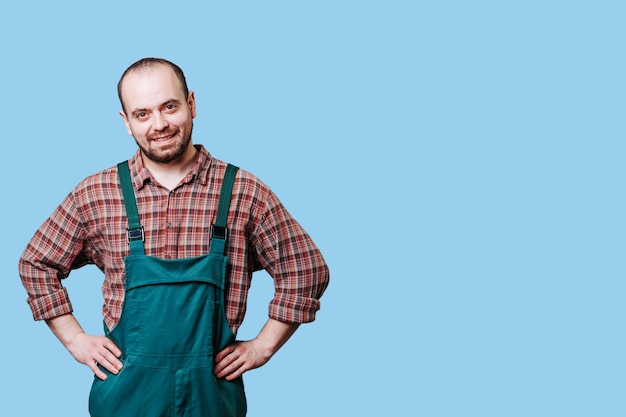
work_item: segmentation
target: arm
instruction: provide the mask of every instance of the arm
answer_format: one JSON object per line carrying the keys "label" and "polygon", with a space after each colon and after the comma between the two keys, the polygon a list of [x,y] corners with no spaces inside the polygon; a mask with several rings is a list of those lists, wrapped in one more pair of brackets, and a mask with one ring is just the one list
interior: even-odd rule
{"label": "arm", "polygon": [[299,323],[284,323],[270,318],[266,323],[257,337],[249,341],[238,341],[230,345],[220,352],[218,354],[215,359],[216,364],[214,370],[216,377],[231,380],[240,376],[246,371],[257,368],[268,362],[271,358],[297,330]]}
{"label": "arm", "polygon": [[99,364],[113,374],[117,374],[122,367],[122,364],[118,358],[121,356],[121,352],[117,346],[108,338],[104,336],[94,336],[86,334],[78,322],[72,314],[65,314],[45,321],[54,334],[70,353],[78,362],[88,366],[99,379],[106,379],[106,375],[97,365]]}
{"label": "arm", "polygon": [[28,294],[28,303],[31,308],[34,320],[45,320],[51,330],[77,361],[86,365],[101,379],[107,378],[105,374],[96,364],[97,362],[112,373],[117,373],[122,364],[115,358],[121,354],[112,341],[103,336],[95,337],[86,334],[72,314],[73,309],[67,292],[60,280],[69,275],[70,270],[92,262],[87,251],[83,251],[86,232],[82,227],[82,223],[75,204],[74,194],[70,193],[37,231],[25,249],[19,261],[19,273],[23,284]]}
{"label": "arm", "polygon": [[222,350],[216,357],[215,375],[219,378],[224,377],[228,380],[236,378],[248,370],[264,365],[296,331],[300,323],[312,322],[315,318],[315,313],[319,308],[319,299],[327,287],[329,279],[328,268],[320,252],[309,236],[287,211],[274,194],[267,188],[268,194],[260,200],[265,202],[252,236],[253,256],[258,263],[259,269],[265,269],[274,279],[275,295],[269,307],[269,319],[257,337],[252,340],[243,342],[238,341]]}

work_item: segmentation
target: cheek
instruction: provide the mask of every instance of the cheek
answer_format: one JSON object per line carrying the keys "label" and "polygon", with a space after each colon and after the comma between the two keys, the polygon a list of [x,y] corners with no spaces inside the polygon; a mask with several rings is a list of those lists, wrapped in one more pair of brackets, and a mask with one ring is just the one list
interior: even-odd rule
{"label": "cheek", "polygon": [[169,123],[176,126],[181,127],[181,128],[189,125],[192,121],[190,114],[185,112],[186,113],[181,113],[176,115],[176,116],[169,119]]}
{"label": "cheek", "polygon": [[148,132],[148,128],[146,124],[138,123],[130,123],[127,127],[129,131],[130,134],[138,140],[146,138]]}

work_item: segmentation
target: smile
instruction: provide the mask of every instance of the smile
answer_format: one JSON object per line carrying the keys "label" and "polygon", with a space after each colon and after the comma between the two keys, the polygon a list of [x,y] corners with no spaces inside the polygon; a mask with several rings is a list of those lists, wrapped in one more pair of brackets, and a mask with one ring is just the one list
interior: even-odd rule
{"label": "smile", "polygon": [[157,142],[163,142],[167,141],[171,139],[175,136],[175,133],[170,135],[161,137],[153,138],[150,140]]}

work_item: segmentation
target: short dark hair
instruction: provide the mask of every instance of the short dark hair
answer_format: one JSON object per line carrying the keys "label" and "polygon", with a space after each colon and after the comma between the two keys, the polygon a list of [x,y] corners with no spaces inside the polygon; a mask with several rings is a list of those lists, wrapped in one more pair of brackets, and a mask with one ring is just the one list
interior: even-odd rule
{"label": "short dark hair", "polygon": [[182,85],[185,98],[188,98],[189,92],[185,76],[181,68],[175,64],[165,59],[159,58],[143,58],[129,66],[122,75],[117,86],[118,95],[124,114],[126,111],[122,98],[122,83],[127,74],[134,71],[151,68],[157,65],[167,65],[173,70]]}

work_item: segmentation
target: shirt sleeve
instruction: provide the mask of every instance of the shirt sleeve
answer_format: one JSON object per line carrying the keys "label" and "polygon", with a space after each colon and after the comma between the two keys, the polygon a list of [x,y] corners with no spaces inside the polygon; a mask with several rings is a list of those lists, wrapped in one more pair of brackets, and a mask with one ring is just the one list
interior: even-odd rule
{"label": "shirt sleeve", "polygon": [[74,201],[74,194],[70,193],[36,232],[26,247],[19,261],[18,267],[21,280],[28,295],[27,301],[32,311],[34,320],[43,320],[53,318],[73,311],[66,289],[62,285],[61,280],[69,275],[70,270],[89,263],[82,251],[85,233],[82,227]]}
{"label": "shirt sleeve", "polygon": [[329,284],[329,269],[321,253],[311,238],[301,226],[290,214],[274,194],[270,191],[267,198],[264,212],[255,234],[256,240],[256,248],[260,265],[274,278],[275,294],[269,306],[269,318],[288,323],[303,323],[315,321],[315,313],[320,309],[320,299]]}

